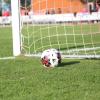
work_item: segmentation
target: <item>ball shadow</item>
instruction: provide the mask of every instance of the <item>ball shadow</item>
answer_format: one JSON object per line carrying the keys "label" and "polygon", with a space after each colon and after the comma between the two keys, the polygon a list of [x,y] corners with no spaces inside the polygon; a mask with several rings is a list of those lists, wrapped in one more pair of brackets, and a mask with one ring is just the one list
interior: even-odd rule
{"label": "ball shadow", "polygon": [[57,66],[60,67],[68,67],[65,65],[70,65],[79,64],[81,62],[79,61],[71,61],[69,62],[63,62]]}

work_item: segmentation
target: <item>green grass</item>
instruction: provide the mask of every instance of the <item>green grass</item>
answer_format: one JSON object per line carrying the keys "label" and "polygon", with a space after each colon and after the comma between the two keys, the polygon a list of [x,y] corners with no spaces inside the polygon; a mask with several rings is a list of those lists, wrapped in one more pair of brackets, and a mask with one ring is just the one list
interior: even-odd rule
{"label": "green grass", "polygon": [[[25,57],[21,56],[22,57],[17,57],[16,59],[10,60],[0,60],[0,100],[100,100],[100,60],[98,59],[80,59],[82,60],[76,59],[63,59],[61,65],[55,68],[48,68],[50,69],[43,68],[43,67],[40,61],[40,58],[29,57]],[[12,43],[11,28],[7,27],[3,28],[0,28],[0,57],[8,56],[12,56]]]}
{"label": "green grass", "polygon": [[62,64],[58,67],[53,69],[44,69],[40,62],[40,59],[32,58],[18,58],[14,60],[10,60],[0,61],[0,100],[100,100],[100,61],[98,60],[63,60]]}
{"label": "green grass", "polygon": [[0,57],[11,56],[12,56],[12,35],[11,32],[12,34],[11,28],[7,28],[3,27],[0,26]]}

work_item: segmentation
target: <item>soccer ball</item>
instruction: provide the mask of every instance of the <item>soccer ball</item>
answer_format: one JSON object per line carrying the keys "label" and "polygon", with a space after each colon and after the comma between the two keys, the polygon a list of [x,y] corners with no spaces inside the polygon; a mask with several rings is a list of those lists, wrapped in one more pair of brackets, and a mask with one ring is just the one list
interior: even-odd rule
{"label": "soccer ball", "polygon": [[53,49],[49,49],[44,51],[43,52],[41,56],[41,61],[45,68],[46,67],[54,67],[59,66],[57,65],[61,63],[61,55],[59,51],[60,50]]}

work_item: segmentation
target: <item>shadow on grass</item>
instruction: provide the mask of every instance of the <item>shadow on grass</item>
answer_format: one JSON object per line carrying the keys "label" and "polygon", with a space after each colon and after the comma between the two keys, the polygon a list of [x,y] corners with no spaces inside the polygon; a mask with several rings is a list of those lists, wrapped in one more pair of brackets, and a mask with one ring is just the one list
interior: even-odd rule
{"label": "shadow on grass", "polygon": [[71,65],[78,64],[81,62],[79,61],[71,61],[69,62],[62,62],[61,65],[60,63],[58,67],[67,67],[67,65]]}

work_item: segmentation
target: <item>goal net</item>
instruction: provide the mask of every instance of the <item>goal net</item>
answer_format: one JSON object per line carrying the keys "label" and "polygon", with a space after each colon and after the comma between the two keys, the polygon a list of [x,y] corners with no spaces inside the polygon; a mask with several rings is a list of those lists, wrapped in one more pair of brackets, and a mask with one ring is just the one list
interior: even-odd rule
{"label": "goal net", "polygon": [[23,0],[26,2],[20,2],[21,22],[21,30],[20,28],[21,36],[21,53],[26,55],[29,56],[40,56],[44,49],[54,48],[59,49],[63,56],[63,57],[68,58],[100,58],[100,9],[100,4],[96,2],[93,3],[85,2],[81,0],[31,0],[30,4],[28,1],[28,0]]}

